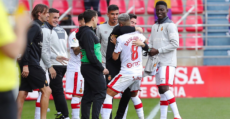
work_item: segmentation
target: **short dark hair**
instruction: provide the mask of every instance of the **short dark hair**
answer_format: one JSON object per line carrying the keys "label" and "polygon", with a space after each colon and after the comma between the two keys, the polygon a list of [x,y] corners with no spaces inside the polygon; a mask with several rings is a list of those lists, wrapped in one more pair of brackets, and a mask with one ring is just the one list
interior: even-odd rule
{"label": "short dark hair", "polygon": [[39,12],[42,13],[46,10],[50,9],[48,8],[49,7],[43,4],[37,4],[34,8],[31,13],[33,18],[34,19],[38,19],[38,14]]}
{"label": "short dark hair", "polygon": [[130,19],[135,18],[133,19],[137,19],[137,16],[133,14],[129,14]]}
{"label": "short dark hair", "polygon": [[83,14],[83,15],[85,22],[86,23],[90,22],[93,17],[97,16],[97,12],[93,10],[90,9],[86,10]]}
{"label": "short dark hair", "polygon": [[58,10],[54,8],[50,8],[49,11],[49,13],[59,13],[59,10]]}
{"label": "short dark hair", "polygon": [[78,21],[82,20],[84,18],[83,13],[82,13],[78,15]]}
{"label": "short dark hair", "polygon": [[164,1],[159,1],[155,4],[157,5],[155,6],[162,5],[166,6],[167,9],[167,3]]}
{"label": "short dark hair", "polygon": [[108,8],[108,12],[112,11],[119,10],[119,7],[116,5],[110,5]]}

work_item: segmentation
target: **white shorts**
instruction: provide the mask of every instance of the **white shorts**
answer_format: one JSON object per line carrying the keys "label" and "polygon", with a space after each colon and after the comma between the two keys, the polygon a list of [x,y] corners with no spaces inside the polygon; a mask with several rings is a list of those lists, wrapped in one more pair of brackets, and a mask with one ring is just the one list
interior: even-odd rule
{"label": "white shorts", "polygon": [[162,66],[157,68],[155,77],[156,81],[156,85],[159,86],[168,85],[170,85],[168,86],[173,85],[175,71],[175,67],[169,66]]}
{"label": "white shorts", "polygon": [[113,79],[112,79],[108,85],[108,89],[109,88],[118,93],[121,93],[129,87],[131,91],[131,92],[135,92],[140,90],[140,88],[142,76],[124,76],[121,74],[116,75]]}
{"label": "white shorts", "polygon": [[65,89],[66,94],[69,94],[79,96],[83,96],[84,88],[84,79],[81,73],[79,72],[67,71],[66,74],[66,91]]}

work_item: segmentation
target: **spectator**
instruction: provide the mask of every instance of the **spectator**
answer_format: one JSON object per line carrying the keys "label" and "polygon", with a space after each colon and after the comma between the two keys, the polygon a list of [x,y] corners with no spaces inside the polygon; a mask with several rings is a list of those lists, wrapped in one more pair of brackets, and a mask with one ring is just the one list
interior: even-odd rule
{"label": "spectator", "polygon": [[84,0],[85,10],[90,9],[91,9],[92,6],[93,8],[93,10],[97,11],[98,16],[101,16],[101,14],[99,10],[99,1],[101,0]]}

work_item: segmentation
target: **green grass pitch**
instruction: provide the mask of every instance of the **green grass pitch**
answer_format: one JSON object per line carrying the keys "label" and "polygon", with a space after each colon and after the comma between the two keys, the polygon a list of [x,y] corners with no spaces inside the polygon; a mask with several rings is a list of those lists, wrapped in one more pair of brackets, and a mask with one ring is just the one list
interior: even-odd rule
{"label": "green grass pitch", "polygon": [[[180,113],[183,119],[230,119],[230,111],[229,113],[230,107],[230,98],[178,98],[176,99]],[[34,118],[35,106],[35,101],[25,101],[22,114],[22,119],[32,119]],[[159,103],[159,99],[142,99],[144,110],[145,117],[147,117],[155,106]],[[138,118],[131,100],[129,104],[129,109],[127,117],[127,119],[138,119]],[[47,119],[54,119],[54,115],[56,112],[55,108],[54,103],[51,99],[49,104],[50,112],[47,113]],[[113,118],[115,117],[116,111],[118,107],[119,99],[115,99],[114,101],[113,108]],[[168,115],[168,119],[173,119],[173,113],[169,106]],[[70,100],[67,101],[70,114],[70,118],[71,116],[71,111]],[[160,119],[160,111],[159,110],[157,114],[154,119]]]}

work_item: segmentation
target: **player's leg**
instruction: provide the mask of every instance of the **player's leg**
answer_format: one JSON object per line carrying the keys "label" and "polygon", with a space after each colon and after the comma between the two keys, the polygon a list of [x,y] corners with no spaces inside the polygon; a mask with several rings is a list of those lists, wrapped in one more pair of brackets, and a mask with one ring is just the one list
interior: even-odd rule
{"label": "player's leg", "polygon": [[[40,114],[41,116],[40,109],[41,111],[40,106],[40,102],[42,94],[41,91],[38,90],[38,97],[35,104],[36,108],[35,109],[35,119],[40,119]],[[48,71],[46,71],[46,78],[48,82],[49,85],[49,78]]]}
{"label": "player's leg", "polygon": [[63,81],[62,80],[65,74],[66,70],[66,68],[65,67],[57,66],[53,66],[53,67],[55,70],[57,74],[55,78],[56,79],[52,79],[51,80],[51,76],[49,73],[50,83],[50,88],[52,89],[52,93],[54,100],[55,106],[58,113],[56,118],[57,118],[61,117],[60,118],[64,116],[65,118],[69,117],[69,114],[67,105],[64,93],[63,85]]}
{"label": "player's leg", "polygon": [[174,75],[175,71],[175,67],[165,66],[163,66],[159,68],[159,78],[161,81],[160,80],[160,85],[158,85],[158,89],[161,96],[162,96],[161,101],[162,101],[161,104],[162,118],[160,119],[165,119],[168,117],[166,116],[162,116],[168,113],[164,111],[167,111],[167,107],[166,109],[167,103],[164,101],[167,100],[168,102],[168,103],[170,106],[174,114],[174,117],[180,119],[181,119],[181,117],[179,113],[175,98],[171,90],[169,90],[169,85],[172,85],[173,83]]}
{"label": "player's leg", "polygon": [[41,119],[46,119],[46,116],[49,103],[49,99],[51,92],[51,90],[49,86],[44,85],[44,87],[40,89],[42,93],[40,104],[41,111],[40,109],[41,116]]}
{"label": "player's leg", "polygon": [[143,106],[142,102],[138,95],[138,91],[140,90],[141,81],[142,77],[134,77],[134,81],[132,85],[129,86],[131,87],[129,87],[131,91],[131,99],[133,103],[137,114],[139,118],[140,119],[144,119],[144,115]]}
{"label": "player's leg", "polygon": [[21,115],[23,107],[24,102],[28,94],[28,92],[26,91],[19,91],[19,93],[17,98],[18,112],[18,117],[17,115],[18,118],[16,119],[21,119]]}
{"label": "player's leg", "polygon": [[[160,113],[160,119],[167,119],[168,106],[168,102],[166,97],[163,93],[162,95],[159,91],[160,95],[160,111],[161,115]],[[161,83],[160,75],[159,71],[162,69],[159,67],[157,72],[155,76],[157,86],[159,86]],[[159,88],[158,90],[160,91]]]}
{"label": "player's leg", "polygon": [[120,100],[118,109],[116,115],[115,119],[126,119],[126,116],[128,108],[128,104],[131,97],[131,95],[130,88],[127,88],[122,95],[121,99]]}
{"label": "player's leg", "polygon": [[35,111],[35,119],[40,119],[40,109],[41,111],[40,106],[40,102],[42,93],[39,91],[38,94],[38,98],[37,98],[35,106],[36,106]]}
{"label": "player's leg", "polygon": [[66,76],[66,94],[71,94],[72,96],[71,104],[72,112],[72,119],[80,119],[80,108],[81,100],[83,95],[84,87],[84,80],[80,72],[67,71]]}
{"label": "player's leg", "polygon": [[120,74],[118,74],[118,75],[114,77],[108,85],[106,97],[103,104],[102,111],[102,118],[105,119],[109,119],[110,115],[112,111],[112,100],[115,95],[119,93],[124,91],[132,82],[129,80],[126,79],[130,77],[125,77]]}
{"label": "player's leg", "polygon": [[73,95],[71,102],[72,114],[72,119],[80,119],[80,107],[82,96],[79,96]]}

